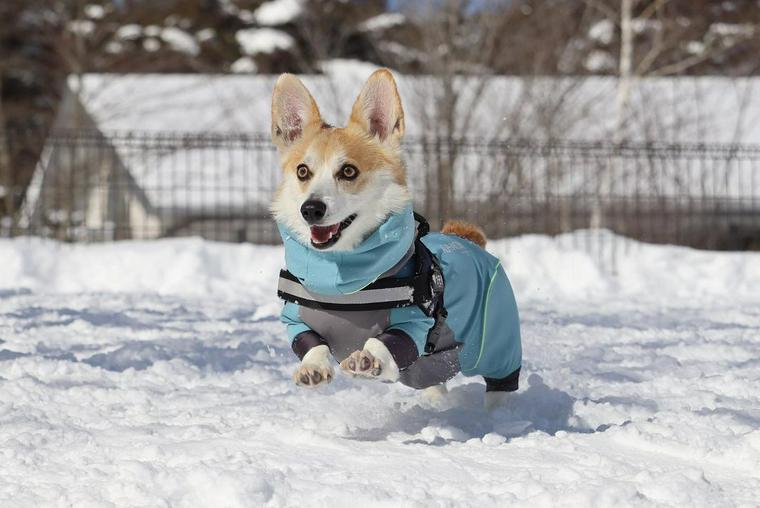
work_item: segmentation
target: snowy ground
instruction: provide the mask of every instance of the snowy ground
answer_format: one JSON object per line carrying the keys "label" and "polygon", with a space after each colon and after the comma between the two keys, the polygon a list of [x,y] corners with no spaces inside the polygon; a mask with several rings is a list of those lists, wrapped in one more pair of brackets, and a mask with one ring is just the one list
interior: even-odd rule
{"label": "snowy ground", "polygon": [[507,410],[487,415],[481,408],[483,386],[478,379],[455,378],[449,396],[437,407],[405,387],[339,378],[323,391],[300,390],[289,379],[296,364],[276,317],[279,305],[273,295],[280,248],[216,244],[193,240],[66,247],[38,240],[0,240],[0,506],[7,507],[53,506],[238,507],[260,506],[512,506],[758,506],[760,502],[760,254],[720,254],[634,244],[621,251],[615,277],[607,274],[569,238],[526,237],[492,244],[508,268],[521,305],[525,351],[522,387]]}

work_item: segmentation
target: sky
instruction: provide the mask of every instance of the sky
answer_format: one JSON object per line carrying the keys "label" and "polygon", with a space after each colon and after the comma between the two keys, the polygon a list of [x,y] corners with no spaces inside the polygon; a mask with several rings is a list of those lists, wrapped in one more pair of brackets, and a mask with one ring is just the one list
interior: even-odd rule
{"label": "sky", "polygon": [[[387,3],[389,10],[398,10],[403,7],[407,7],[412,6],[416,4],[422,6],[430,2],[431,0],[387,0]],[[476,10],[479,8],[487,6],[490,0],[469,0],[471,10]],[[440,1],[438,0],[432,0],[434,1]]]}

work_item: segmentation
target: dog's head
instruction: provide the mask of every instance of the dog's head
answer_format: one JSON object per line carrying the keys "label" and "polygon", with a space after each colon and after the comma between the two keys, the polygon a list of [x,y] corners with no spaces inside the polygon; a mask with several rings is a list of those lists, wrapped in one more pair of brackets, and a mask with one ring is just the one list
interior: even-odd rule
{"label": "dog's head", "polygon": [[391,213],[402,211],[410,201],[400,149],[400,141],[404,131],[404,115],[395,80],[387,69],[374,72],[364,86],[354,104],[347,126],[343,128],[330,127],[322,119],[316,102],[301,81],[293,75],[283,74],[276,82],[272,103],[272,138],[279,151],[281,165],[284,175],[272,206],[275,219],[286,226],[304,244],[320,250],[351,250],[379,227]]}

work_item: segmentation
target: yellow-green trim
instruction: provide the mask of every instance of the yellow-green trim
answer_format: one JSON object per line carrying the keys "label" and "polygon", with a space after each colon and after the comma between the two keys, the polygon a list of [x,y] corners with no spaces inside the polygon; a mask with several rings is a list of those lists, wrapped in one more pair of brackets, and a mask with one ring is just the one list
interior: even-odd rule
{"label": "yellow-green trim", "polygon": [[481,360],[484,349],[485,342],[486,338],[486,326],[487,320],[488,306],[492,289],[493,284],[497,275],[498,275],[498,270],[501,264],[501,261],[499,261],[494,268],[494,272],[490,280],[486,296],[483,320],[481,343],[481,346],[478,358],[475,364],[466,370],[472,370],[476,368]]}

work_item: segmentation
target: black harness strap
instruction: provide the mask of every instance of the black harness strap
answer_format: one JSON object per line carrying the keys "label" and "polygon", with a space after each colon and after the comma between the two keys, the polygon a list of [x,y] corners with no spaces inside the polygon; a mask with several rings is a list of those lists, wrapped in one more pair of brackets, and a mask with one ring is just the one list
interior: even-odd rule
{"label": "black harness strap", "polygon": [[432,354],[436,349],[437,343],[443,331],[447,314],[444,302],[445,281],[442,270],[438,261],[429,249],[422,243],[421,238],[428,233],[430,229],[429,224],[425,218],[415,212],[414,216],[418,223],[418,234],[415,240],[415,254],[417,258],[416,274],[427,274],[427,280],[423,287],[415,288],[415,302],[426,315],[434,318],[434,323],[428,333],[424,350],[425,354]]}

